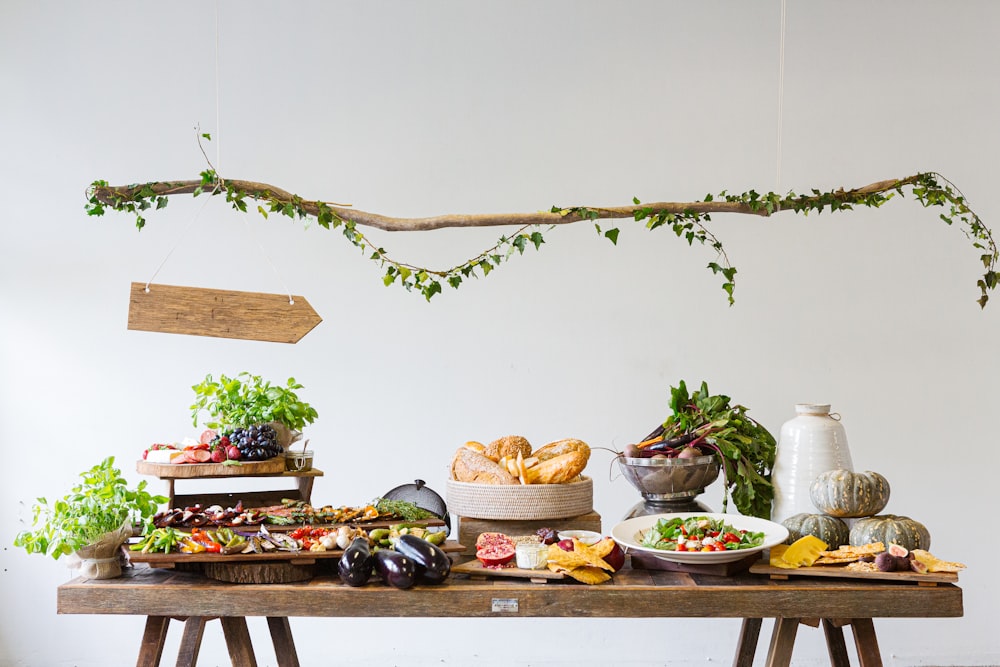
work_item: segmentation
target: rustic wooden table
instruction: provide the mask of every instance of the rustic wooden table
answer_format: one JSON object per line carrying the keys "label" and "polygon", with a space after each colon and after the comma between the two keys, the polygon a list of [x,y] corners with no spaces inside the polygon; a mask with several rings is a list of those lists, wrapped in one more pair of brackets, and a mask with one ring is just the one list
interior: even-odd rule
{"label": "rustic wooden table", "polygon": [[296,616],[365,617],[726,617],[743,619],[734,666],[749,667],[756,651],[762,618],[776,618],[767,656],[767,666],[789,665],[799,623],[823,627],[832,665],[848,667],[849,661],[842,627],[850,624],[862,667],[882,665],[872,618],[883,617],[958,617],[963,615],[962,589],[950,583],[927,586],[914,583],[795,578],[776,582],[763,575],[744,574],[729,577],[625,568],[610,582],[595,587],[561,581],[542,584],[508,578],[474,579],[454,574],[444,585],[398,590],[376,582],[356,589],[342,585],[335,575],[323,574],[307,582],[288,584],[232,584],[215,581],[198,574],[136,566],[120,578],[108,580],[72,580],[58,588],[58,613],[145,615],[147,619],[137,663],[141,667],[159,665],[170,618],[185,621],[177,665],[195,665],[206,620],[220,618],[234,667],[256,666],[256,662],[245,617],[266,616],[279,667],[299,666],[288,618]]}

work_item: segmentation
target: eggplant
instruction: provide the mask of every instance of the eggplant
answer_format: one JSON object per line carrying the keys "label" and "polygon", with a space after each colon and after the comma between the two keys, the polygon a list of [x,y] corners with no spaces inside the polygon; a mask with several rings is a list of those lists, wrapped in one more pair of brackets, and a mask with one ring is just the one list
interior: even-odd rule
{"label": "eggplant", "polygon": [[371,576],[373,569],[373,560],[366,537],[356,537],[343,553],[338,563],[338,573],[342,581],[352,587],[362,586],[367,583]]}
{"label": "eggplant", "polygon": [[416,581],[416,566],[413,560],[399,552],[388,549],[380,549],[374,553],[374,568],[383,581],[396,588],[407,589],[413,586]]}
{"label": "eggplant", "polygon": [[434,544],[426,540],[410,534],[404,534],[399,536],[394,548],[398,552],[412,559],[416,566],[417,577],[422,581],[432,584],[438,584],[442,582],[448,577],[451,567],[451,560],[444,551]]}

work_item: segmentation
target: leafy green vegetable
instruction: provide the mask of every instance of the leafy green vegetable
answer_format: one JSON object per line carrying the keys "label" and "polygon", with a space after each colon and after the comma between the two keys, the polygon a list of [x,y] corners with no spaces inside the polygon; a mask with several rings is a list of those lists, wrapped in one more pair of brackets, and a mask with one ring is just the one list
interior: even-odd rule
{"label": "leafy green vegetable", "polygon": [[[711,543],[721,543],[724,550],[735,550],[752,548],[762,545],[765,537],[763,532],[739,530],[719,519],[705,516],[662,518],[649,529],[641,534],[640,543],[644,546],[668,551],[685,550],[700,550],[702,544]],[[702,543],[695,547],[688,546],[692,541]],[[685,547],[679,548],[682,543]]]}
{"label": "leafy green vegetable", "polygon": [[204,381],[192,387],[196,395],[196,401],[191,406],[193,424],[197,426],[200,413],[206,410],[212,419],[205,424],[210,428],[233,427],[243,427],[275,421],[285,424],[289,429],[300,430],[307,424],[313,423],[318,416],[317,411],[308,404],[300,400],[295,391],[304,387],[289,377],[285,386],[274,385],[258,376],[243,372],[234,378],[221,374],[217,382],[210,373]]}
{"label": "leafy green vegetable", "polygon": [[118,469],[113,467],[115,457],[109,457],[88,471],[80,474],[84,481],[73,487],[69,494],[50,505],[45,498],[38,498],[33,508],[33,530],[22,531],[15,537],[14,546],[22,547],[29,553],[43,553],[58,559],[94,542],[105,533],[117,530],[127,521],[143,520],[148,526],[160,503],[168,502],[166,496],[152,495],[145,490],[148,481],[142,479],[134,490],[127,488],[127,482]]}
{"label": "leafy green vegetable", "polygon": [[383,498],[377,498],[372,503],[380,513],[391,513],[407,521],[413,521],[431,518],[441,518],[429,511],[422,508],[411,502],[400,500],[395,500]]}
{"label": "leafy green vegetable", "polygon": [[723,501],[723,512],[727,509],[730,496],[740,513],[769,520],[774,488],[770,480],[776,452],[776,440],[766,429],[747,415],[747,409],[740,405],[730,405],[730,397],[723,395],[711,395],[704,381],[698,392],[690,393],[682,379],[677,387],[671,387],[670,407],[673,414],[651,435],[661,435],[665,441],[684,435],[694,436],[687,446],[696,446],[703,450],[711,450],[719,461],[726,481],[726,491]]}

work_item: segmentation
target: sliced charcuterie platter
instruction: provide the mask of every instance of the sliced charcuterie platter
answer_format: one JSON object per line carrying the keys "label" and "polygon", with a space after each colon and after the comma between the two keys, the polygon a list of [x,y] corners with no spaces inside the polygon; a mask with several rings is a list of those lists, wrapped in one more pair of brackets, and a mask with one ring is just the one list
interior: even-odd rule
{"label": "sliced charcuterie platter", "polygon": [[138,460],[136,468],[138,473],[155,476],[164,479],[179,479],[219,477],[272,475],[284,472],[285,468],[285,462],[283,457],[276,457],[261,461],[247,461],[234,463],[162,463]]}

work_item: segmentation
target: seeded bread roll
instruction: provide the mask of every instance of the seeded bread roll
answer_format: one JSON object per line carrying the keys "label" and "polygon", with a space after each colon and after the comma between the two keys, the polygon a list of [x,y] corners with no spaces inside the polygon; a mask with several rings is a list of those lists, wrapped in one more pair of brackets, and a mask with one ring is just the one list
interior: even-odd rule
{"label": "seeded bread roll", "polygon": [[485,446],[484,454],[488,458],[494,461],[498,461],[504,457],[515,460],[519,451],[525,459],[531,455],[532,448],[528,440],[522,436],[510,435],[496,439]]}
{"label": "seeded bread roll", "polygon": [[492,460],[468,447],[463,446],[457,450],[453,458],[451,470],[452,478],[457,481],[491,484],[519,484],[518,480]]}

